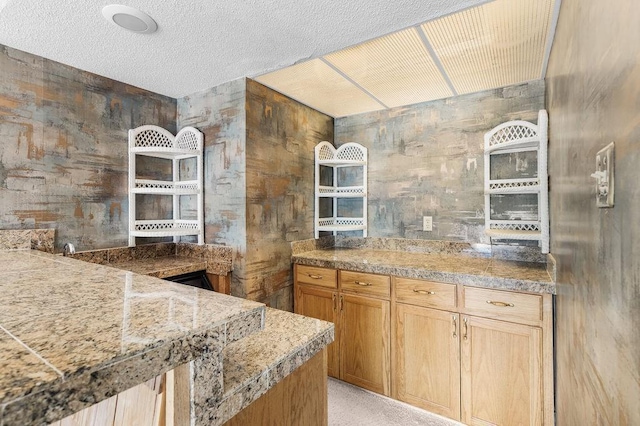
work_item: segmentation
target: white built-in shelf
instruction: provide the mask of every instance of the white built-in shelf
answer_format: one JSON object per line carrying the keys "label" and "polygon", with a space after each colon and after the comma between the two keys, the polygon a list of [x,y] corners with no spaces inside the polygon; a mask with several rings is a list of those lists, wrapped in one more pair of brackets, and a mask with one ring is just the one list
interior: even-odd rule
{"label": "white built-in shelf", "polygon": [[[546,110],[540,110],[538,117],[538,125],[518,120],[504,123],[487,132],[484,137],[485,167],[485,232],[491,239],[510,240],[538,240],[543,254],[549,252],[549,220],[548,197],[547,149],[548,141],[548,118]],[[519,194],[537,194],[538,219],[533,221],[521,220],[496,220],[491,218],[491,197],[502,195],[516,195]],[[505,179],[491,179],[491,162],[492,156],[519,152],[535,151],[537,160],[537,176],[533,178]]]}
{"label": "white built-in shelf", "polygon": [[[129,246],[135,246],[137,237],[173,237],[174,242],[178,242],[181,236],[196,236],[199,244],[204,244],[203,196],[203,134],[193,127],[187,127],[181,130],[175,137],[168,131],[157,126],[145,125],[129,131]],[[154,195],[167,195],[173,197],[172,219],[144,220],[136,220],[136,196],[141,194]],[[138,179],[136,175],[136,159],[138,155],[167,159],[172,161],[172,181],[146,179]],[[197,219],[189,220],[180,217],[180,196],[195,196],[197,205]],[[194,158],[197,165],[196,179],[180,180],[180,161]]]}
{"label": "white built-in shelf", "polygon": [[321,197],[331,197],[329,198],[338,197],[347,198],[362,197],[366,196],[366,191],[365,187],[361,186],[348,186],[344,187],[322,186],[318,186],[318,195]]}
{"label": "white built-in shelf", "polygon": [[[324,141],[315,146],[315,215],[314,222],[315,238],[319,238],[319,232],[324,231],[332,232],[335,236],[337,232],[346,231],[362,231],[363,237],[367,237],[367,149],[358,143],[347,143],[336,149],[328,142]],[[361,167],[362,185],[341,186],[338,177],[338,169],[346,167]],[[338,199],[348,199],[357,199],[361,203],[362,217],[340,217],[338,210]],[[320,199],[332,199],[332,217],[320,217]],[[323,167],[332,168],[332,185],[320,185],[320,174]]]}
{"label": "white built-in shelf", "polygon": [[193,157],[194,153],[192,149],[170,148],[148,147],[135,147],[130,151],[135,154],[167,159],[184,159]]}
{"label": "white built-in shelf", "polygon": [[196,220],[139,220],[134,222],[134,229],[132,232],[135,237],[152,237],[175,236],[182,236],[197,235],[199,228],[199,222]]}
{"label": "white built-in shelf", "polygon": [[135,179],[135,188],[133,188],[133,192],[137,194],[153,194],[172,195],[176,194],[183,195],[197,195],[199,192],[199,187],[200,185],[198,180],[189,180],[175,182],[171,181],[151,180],[143,179]]}
{"label": "white built-in shelf", "polygon": [[363,166],[367,164],[367,161],[357,160],[351,160],[347,159],[345,160],[333,159],[328,160],[319,160],[318,162],[320,165],[332,167],[350,167]]}
{"label": "white built-in shelf", "polygon": [[538,231],[529,231],[507,230],[491,229],[486,231],[487,235],[493,238],[515,240],[541,240],[541,233]]}

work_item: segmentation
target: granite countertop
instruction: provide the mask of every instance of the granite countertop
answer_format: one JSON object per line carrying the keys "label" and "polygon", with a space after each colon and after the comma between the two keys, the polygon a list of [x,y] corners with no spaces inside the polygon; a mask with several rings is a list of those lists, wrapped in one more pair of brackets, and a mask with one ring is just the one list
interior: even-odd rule
{"label": "granite countertop", "polygon": [[224,416],[221,420],[225,421],[255,400],[297,368],[305,363],[334,340],[334,324],[328,322],[266,307],[265,324],[264,329],[229,345],[223,351],[225,361],[223,369],[224,385],[225,390],[221,407]]}
{"label": "granite countertop", "polygon": [[0,251],[0,269],[2,273],[2,289],[0,295],[0,422],[2,426],[40,424],[53,422],[177,366],[209,354],[213,348],[221,348],[261,329],[264,323],[264,305],[110,267],[30,250]]}
{"label": "granite countertop", "polygon": [[110,265],[116,268],[126,270],[140,274],[160,278],[165,278],[188,273],[205,270],[207,269],[207,262],[203,260],[182,256],[166,256],[162,257],[149,258],[111,263]]}
{"label": "granite countertop", "polygon": [[429,253],[361,248],[335,248],[330,248],[313,250],[292,255],[292,261],[297,264],[405,277],[481,287],[539,293],[556,293],[555,285],[549,274],[545,263],[525,262],[495,259],[490,257],[476,257],[465,254],[455,254]]}
{"label": "granite countertop", "polygon": [[211,244],[201,245],[190,243],[156,243],[131,247],[122,247],[83,251],[72,254],[68,257],[87,262],[112,266],[116,268],[159,278],[164,278],[204,270],[208,273],[224,276],[233,270],[232,260],[234,251],[231,247]]}

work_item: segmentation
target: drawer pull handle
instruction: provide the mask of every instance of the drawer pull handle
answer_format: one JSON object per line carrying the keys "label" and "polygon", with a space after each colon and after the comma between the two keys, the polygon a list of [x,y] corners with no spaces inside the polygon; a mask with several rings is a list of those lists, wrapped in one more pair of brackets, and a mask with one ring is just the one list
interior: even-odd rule
{"label": "drawer pull handle", "polygon": [[307,274],[310,278],[315,279],[321,279],[324,278],[320,275],[317,275],[309,273]]}
{"label": "drawer pull handle", "polygon": [[372,284],[370,283],[359,281],[355,281],[355,284],[362,286],[372,286]]}
{"label": "drawer pull handle", "polygon": [[430,291],[424,290],[413,289],[413,292],[418,294],[427,295],[434,295],[435,293],[434,291]]}
{"label": "drawer pull handle", "polygon": [[512,303],[508,303],[499,301],[495,301],[487,300],[486,303],[489,304],[500,307],[513,307],[516,306]]}
{"label": "drawer pull handle", "polygon": [[342,296],[340,296],[340,311],[342,312],[344,309],[344,297]]}

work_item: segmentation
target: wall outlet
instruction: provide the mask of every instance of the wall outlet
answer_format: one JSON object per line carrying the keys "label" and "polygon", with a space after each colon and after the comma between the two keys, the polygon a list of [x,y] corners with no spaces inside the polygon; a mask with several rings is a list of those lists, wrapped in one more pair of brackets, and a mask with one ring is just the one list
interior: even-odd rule
{"label": "wall outlet", "polygon": [[431,216],[423,216],[423,231],[432,231],[433,224]]}

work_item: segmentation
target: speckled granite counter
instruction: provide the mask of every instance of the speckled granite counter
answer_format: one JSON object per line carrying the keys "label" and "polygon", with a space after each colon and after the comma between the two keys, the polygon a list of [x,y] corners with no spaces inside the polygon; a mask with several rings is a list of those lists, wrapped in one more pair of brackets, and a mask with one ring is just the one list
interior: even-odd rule
{"label": "speckled granite counter", "polygon": [[296,254],[292,258],[293,262],[298,264],[412,278],[482,287],[540,293],[555,293],[555,285],[547,271],[547,266],[543,263],[508,261],[487,257],[475,257],[464,254],[448,254],[369,249],[370,248],[325,248]]}
{"label": "speckled granite counter", "polygon": [[16,251],[0,251],[1,290],[0,295],[0,420],[1,426],[44,424],[55,421],[175,367],[193,360],[198,361],[212,393],[216,391],[209,378],[220,377],[222,350],[225,346],[261,329],[264,321],[264,305],[117,269],[35,251],[20,250]]}
{"label": "speckled granite counter", "polygon": [[92,263],[107,265],[141,274],[162,278],[203,270],[212,274],[225,276],[233,269],[232,265],[233,249],[227,246],[213,245],[207,244],[202,246],[189,243],[157,243],[130,247],[122,247],[78,252],[69,256],[70,257]]}
{"label": "speckled granite counter", "polygon": [[250,336],[229,345],[223,350],[224,364],[224,392],[220,415],[223,421],[227,420],[265,393],[296,369],[305,363],[334,340],[334,325],[331,323],[275,309],[267,308],[264,329]]}

